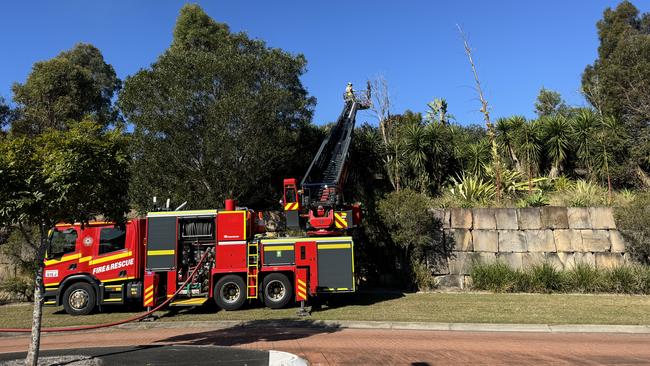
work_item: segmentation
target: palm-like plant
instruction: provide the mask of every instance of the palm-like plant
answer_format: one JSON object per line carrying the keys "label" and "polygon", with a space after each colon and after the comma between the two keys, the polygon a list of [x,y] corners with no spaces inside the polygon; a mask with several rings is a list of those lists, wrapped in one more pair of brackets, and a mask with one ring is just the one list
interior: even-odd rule
{"label": "palm-like plant", "polygon": [[505,151],[506,154],[513,164],[517,171],[521,171],[521,164],[513,147],[516,137],[517,132],[526,121],[525,117],[521,116],[514,116],[507,118],[501,118],[496,121],[495,129],[497,142],[500,148]]}
{"label": "palm-like plant", "polygon": [[576,145],[577,157],[587,170],[589,176],[591,177],[593,170],[593,163],[595,144],[597,143],[594,134],[598,119],[596,114],[591,109],[581,109],[575,116],[573,119],[572,128],[572,137]]}
{"label": "palm-like plant", "polygon": [[571,125],[569,120],[560,115],[555,115],[543,119],[543,132],[545,143],[546,151],[551,161],[552,166],[549,175],[550,178],[554,178],[558,176],[561,171],[569,153],[571,137]]}
{"label": "palm-like plant", "polygon": [[453,138],[454,131],[452,127],[453,125],[437,123],[433,123],[425,126],[425,133],[428,146],[429,162],[429,166],[430,170],[429,175],[432,180],[436,185],[436,189],[440,188],[446,178],[450,167],[444,164],[448,164],[454,155]]}
{"label": "palm-like plant", "polygon": [[542,142],[540,136],[539,122],[535,121],[529,121],[523,123],[518,130],[517,139],[517,150],[524,159],[524,163],[526,168],[528,180],[528,188],[530,194],[532,191],[532,187],[533,173],[539,165],[540,153],[542,149]]}
{"label": "palm-like plant", "polygon": [[411,124],[406,126],[405,125],[403,136],[406,156],[409,163],[417,172],[424,170],[429,158],[428,150],[429,146],[426,132],[423,126],[418,124]]}
{"label": "palm-like plant", "polygon": [[489,142],[485,139],[476,142],[468,145],[467,150],[468,155],[465,169],[470,175],[477,176],[484,177],[486,168],[490,162],[490,146]]}
{"label": "palm-like plant", "polygon": [[452,184],[449,189],[450,195],[466,204],[478,203],[483,205],[488,204],[494,199],[496,192],[496,188],[494,184],[480,177],[470,174],[468,175],[464,173],[457,178],[452,178]]}
{"label": "palm-like plant", "polygon": [[601,118],[596,128],[596,139],[598,146],[595,150],[594,156],[595,168],[600,175],[606,177],[608,189],[608,204],[612,204],[612,184],[611,180],[610,167],[613,157],[613,153],[610,146],[615,144],[614,142],[625,138],[625,131],[622,125],[613,116],[606,116],[608,117]]}

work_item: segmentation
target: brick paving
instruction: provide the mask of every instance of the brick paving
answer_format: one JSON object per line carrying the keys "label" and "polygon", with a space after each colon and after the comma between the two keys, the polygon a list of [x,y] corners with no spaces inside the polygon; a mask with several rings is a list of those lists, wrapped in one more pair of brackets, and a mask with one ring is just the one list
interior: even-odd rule
{"label": "brick paving", "polygon": [[[42,349],[51,349],[156,344],[176,344],[232,346],[250,349],[272,349],[293,353],[305,358],[313,365],[382,365],[386,364],[419,366],[430,365],[595,365],[605,364],[626,365],[650,365],[650,334],[554,333],[474,332],[441,331],[329,328],[257,328],[240,326],[224,329],[188,328],[118,329],[114,330],[65,334],[45,334],[42,340]],[[0,337],[0,352],[25,351],[28,340],[27,336]]]}

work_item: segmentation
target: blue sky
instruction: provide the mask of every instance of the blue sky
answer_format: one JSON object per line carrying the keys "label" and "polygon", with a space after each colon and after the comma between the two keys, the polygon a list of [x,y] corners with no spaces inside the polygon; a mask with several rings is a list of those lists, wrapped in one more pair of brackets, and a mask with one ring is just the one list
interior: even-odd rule
{"label": "blue sky", "polygon": [[[367,79],[382,74],[388,81],[394,103],[393,114],[406,110],[425,111],[427,102],[436,97],[446,97],[450,112],[463,124],[482,122],[471,73],[456,26],[460,24],[469,36],[485,91],[495,117],[516,114],[534,117],[533,104],[540,87],[558,90],[571,105],[585,104],[579,93],[580,79],[584,67],[595,59],[598,43],[595,24],[606,7],[616,5],[618,1],[601,0],[561,1],[556,0],[534,1],[333,1],[198,1],[208,14],[218,21],[228,23],[233,31],[246,31],[251,37],[264,40],[271,46],[306,55],[309,69],[302,79],[305,86],[318,101],[314,121],[319,124],[336,119],[341,107],[341,95],[348,80],[362,87]],[[80,41],[92,43],[100,49],[122,79],[155,61],[157,56],[170,45],[174,21],[184,1],[67,1],[11,1],[4,4],[0,15],[1,53],[0,62],[0,95],[10,100],[12,83],[24,81],[34,62],[50,58]],[[642,11],[650,11],[648,2],[632,1]],[[374,122],[370,115],[361,115],[357,122]]]}

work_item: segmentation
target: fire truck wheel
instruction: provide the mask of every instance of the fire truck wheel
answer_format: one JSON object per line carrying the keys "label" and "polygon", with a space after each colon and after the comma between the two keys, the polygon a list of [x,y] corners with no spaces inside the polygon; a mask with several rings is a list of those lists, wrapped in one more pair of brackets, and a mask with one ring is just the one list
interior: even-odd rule
{"label": "fire truck wheel", "polygon": [[68,314],[75,315],[87,315],[94,309],[96,300],[95,292],[93,288],[90,284],[83,282],[77,282],[68,287],[64,293],[63,304],[64,309]]}
{"label": "fire truck wheel", "polygon": [[263,286],[263,296],[265,305],[270,308],[275,309],[281,308],[287,305],[291,301],[293,289],[291,283],[286,275],[279,273],[273,273],[264,277]]}
{"label": "fire truck wheel", "polygon": [[239,309],[244,303],[246,299],[246,286],[244,281],[240,276],[234,275],[227,275],[219,279],[214,288],[214,297],[218,306],[223,309],[229,311]]}

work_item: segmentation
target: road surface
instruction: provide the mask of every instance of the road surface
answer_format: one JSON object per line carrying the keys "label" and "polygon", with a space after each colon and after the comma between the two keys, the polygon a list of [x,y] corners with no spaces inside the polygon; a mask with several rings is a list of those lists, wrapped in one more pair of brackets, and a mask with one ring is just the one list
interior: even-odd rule
{"label": "road surface", "polygon": [[[292,353],[307,359],[313,365],[442,365],[594,365],[603,364],[626,365],[650,365],[650,334],[555,333],[473,332],[371,329],[355,329],[331,327],[296,328],[244,327],[238,326],[224,329],[186,328],[118,329],[78,333],[44,335],[41,349],[82,348],[87,347],[176,344],[232,346],[248,349],[278,350]],[[0,336],[0,352],[24,351],[28,343],[28,335],[12,336]]]}

